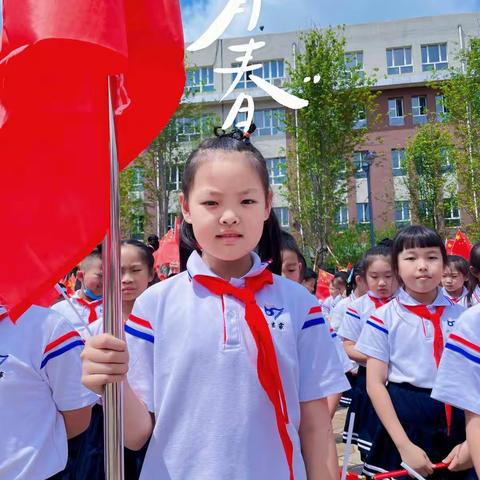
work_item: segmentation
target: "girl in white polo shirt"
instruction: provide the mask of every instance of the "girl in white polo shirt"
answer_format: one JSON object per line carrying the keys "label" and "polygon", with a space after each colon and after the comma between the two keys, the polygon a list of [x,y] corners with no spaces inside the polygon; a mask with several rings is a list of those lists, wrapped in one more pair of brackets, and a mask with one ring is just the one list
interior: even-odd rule
{"label": "girl in white polo shirt", "polygon": [[0,430],[2,438],[0,450],[0,478],[7,480],[44,480],[48,478],[65,478],[58,473],[65,468],[67,461],[67,438],[76,437],[87,428],[90,418],[90,407],[99,398],[80,383],[81,373],[80,351],[83,347],[83,342],[79,335],[62,316],[48,309],[32,306],[14,323],[0,306]]}
{"label": "girl in white polo shirt", "polygon": [[[365,473],[370,474],[398,469],[403,461],[423,476],[432,475],[434,464],[442,461],[454,448],[465,440],[465,430],[463,412],[430,398],[445,340],[465,308],[451,302],[438,288],[447,258],[444,243],[437,233],[423,226],[413,225],[402,230],[395,236],[392,252],[392,266],[402,285],[397,297],[376,311],[369,317],[355,348],[367,356],[367,391],[383,426],[376,433],[365,467]],[[437,479],[465,478],[465,473],[440,470],[431,477]]]}
{"label": "girl in white polo shirt", "polygon": [[347,432],[351,413],[355,413],[355,420],[352,438],[352,443],[357,444],[362,459],[364,462],[372,444],[372,438],[378,428],[379,422],[366,391],[366,356],[357,351],[355,347],[361,332],[369,317],[375,310],[389,301],[398,287],[392,270],[391,259],[391,247],[383,244],[369,249],[364,256],[362,276],[368,288],[367,293],[354,301],[347,309],[337,334],[343,339],[343,345],[350,359],[358,363],[359,365],[351,402],[348,410],[343,437],[343,441],[347,441]]}
{"label": "girl in white polo shirt", "polygon": [[[463,313],[447,340],[432,393],[432,397],[455,406],[465,411],[467,444],[477,473],[480,477],[480,305],[476,305]],[[461,462],[463,455],[461,455],[463,448],[457,454]],[[459,463],[458,458],[454,458],[451,465]]]}
{"label": "girl in white polo shirt", "polygon": [[[183,480],[188,479],[275,480],[334,479],[338,476],[336,454],[326,400],[329,395],[345,390],[348,385],[317,301],[305,288],[271,272],[270,268],[280,274],[279,227],[271,207],[272,197],[265,160],[257,149],[242,140],[244,134],[236,128],[233,133],[204,141],[189,157],[186,163],[180,204],[183,212],[182,238],[195,249],[188,260],[187,271],[150,288],[138,298],[126,327],[130,360],[125,399],[125,442],[127,447],[139,449],[152,434],[141,475],[141,479]],[[126,343],[103,334],[88,340],[84,355],[84,384],[100,393],[106,382],[123,381],[128,367]]]}

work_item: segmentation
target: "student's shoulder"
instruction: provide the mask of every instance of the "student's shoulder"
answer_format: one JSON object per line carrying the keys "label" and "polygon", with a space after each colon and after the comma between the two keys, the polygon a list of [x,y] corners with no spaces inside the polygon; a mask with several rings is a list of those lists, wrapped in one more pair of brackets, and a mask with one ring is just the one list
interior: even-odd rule
{"label": "student's shoulder", "polygon": [[281,297],[284,302],[292,306],[302,308],[321,307],[318,299],[305,288],[305,287],[298,283],[281,276],[274,274],[273,276],[274,282],[271,288],[273,293]]}
{"label": "student's shoulder", "polygon": [[143,303],[145,302],[149,303],[153,302],[164,301],[165,299],[178,296],[180,291],[184,291],[190,282],[190,280],[187,272],[185,271],[153,285],[148,288],[137,298],[136,303]]}
{"label": "student's shoulder", "polygon": [[457,321],[454,329],[453,333],[458,334],[470,339],[476,343],[480,343],[480,303],[468,309],[464,309]]}
{"label": "student's shoulder", "polygon": [[25,330],[28,334],[28,338],[36,338],[38,341],[38,336],[45,338],[47,338],[74,330],[66,318],[60,313],[50,308],[40,307],[42,306],[32,305],[26,312],[21,315],[16,324],[20,330]]}

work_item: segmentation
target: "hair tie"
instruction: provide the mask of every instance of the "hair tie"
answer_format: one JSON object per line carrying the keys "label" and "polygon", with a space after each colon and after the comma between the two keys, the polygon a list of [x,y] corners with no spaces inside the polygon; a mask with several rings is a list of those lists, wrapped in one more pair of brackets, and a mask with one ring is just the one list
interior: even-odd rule
{"label": "hair tie", "polygon": [[249,128],[247,132],[244,132],[240,129],[236,127],[232,127],[232,128],[228,130],[224,130],[223,128],[218,126],[214,127],[214,135],[217,137],[222,138],[226,137],[236,139],[234,140],[242,141],[247,144],[250,144],[250,138],[256,129],[256,124],[252,123]]}

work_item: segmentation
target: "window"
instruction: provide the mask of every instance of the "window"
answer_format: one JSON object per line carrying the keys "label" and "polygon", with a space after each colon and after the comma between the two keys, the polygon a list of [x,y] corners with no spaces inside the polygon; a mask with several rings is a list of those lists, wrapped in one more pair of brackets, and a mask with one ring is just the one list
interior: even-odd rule
{"label": "window", "polygon": [[175,226],[175,220],[178,215],[176,214],[178,213],[170,212],[167,216],[167,229],[173,229]]}
{"label": "window", "polygon": [[142,214],[132,214],[132,238],[137,239],[143,239],[144,233],[144,215]]}
{"label": "window", "polygon": [[207,66],[203,67],[198,67],[187,70],[186,88],[190,91],[195,92],[210,92],[214,91],[214,74],[212,66]]}
{"label": "window", "polygon": [[404,167],[405,149],[392,149],[391,154],[392,172],[393,176],[402,176],[406,174]]}
{"label": "window", "polygon": [[270,184],[273,185],[284,185],[286,178],[286,157],[277,157],[275,158],[267,158],[266,162],[269,174]]}
{"label": "window", "polygon": [[[277,86],[281,86],[282,82],[285,77],[284,70],[284,60],[276,60],[264,61],[262,64],[262,68],[257,69],[244,73],[235,88],[239,89],[253,88],[257,85],[252,81],[250,81],[250,74],[256,75]],[[234,63],[231,67],[239,67],[241,63]],[[238,73],[232,73],[232,82],[236,77]]]}
{"label": "window", "polygon": [[363,51],[355,51],[351,52],[346,52],[344,56],[345,60],[345,65],[347,69],[347,76],[349,77],[351,74],[350,70],[354,70],[357,71],[361,78],[364,76],[364,72],[362,71],[363,67]]}
{"label": "window", "polygon": [[397,224],[403,224],[409,222],[411,218],[410,213],[410,202],[408,201],[399,201],[395,202],[395,220]]}
{"label": "window", "polygon": [[422,68],[423,71],[444,70],[448,68],[447,50],[447,46],[446,42],[441,44],[425,45],[421,46]]}
{"label": "window", "polygon": [[279,221],[279,223],[282,229],[287,229],[288,231],[289,225],[289,211],[287,207],[274,207],[273,210]]}
{"label": "window", "polygon": [[428,119],[427,116],[427,96],[413,96],[411,100],[412,100],[412,119],[414,125],[422,124],[426,123]]}
{"label": "window", "polygon": [[389,126],[404,126],[405,122],[403,100],[403,97],[398,98],[388,99],[389,115]]}
{"label": "window", "polygon": [[413,73],[412,56],[412,51],[411,47],[401,47],[399,48],[391,48],[386,50],[387,60],[387,73],[391,75],[409,73]]}
{"label": "window", "polygon": [[366,178],[367,174],[363,167],[365,162],[366,155],[366,151],[362,151],[358,152],[354,152],[353,157],[353,164],[354,168],[355,178]]}
{"label": "window", "polygon": [[167,166],[167,189],[170,191],[178,191],[181,189],[181,185],[183,176],[184,164],[175,164]]}
{"label": "window", "polygon": [[200,139],[201,135],[201,124],[200,119],[184,118],[179,118],[176,120],[177,132],[177,140],[180,142],[189,142],[194,141]]}
{"label": "window", "polygon": [[437,121],[441,122],[445,120],[445,117],[448,112],[447,108],[445,107],[444,100],[444,96],[442,95],[436,95],[435,99],[436,109],[436,117]]}
{"label": "window", "polygon": [[353,128],[356,129],[366,128],[367,126],[367,120],[365,108],[363,108],[358,110],[357,114],[357,118],[354,124]]}
{"label": "window", "polygon": [[334,224],[340,227],[345,227],[347,226],[349,222],[348,208],[347,206],[343,206],[339,208],[335,214],[334,219]]}
{"label": "window", "polygon": [[132,191],[141,192],[145,191],[144,190],[144,169],[141,167],[134,167],[133,169],[131,181],[131,185]]}
{"label": "window", "polygon": [[444,173],[451,172],[454,170],[454,166],[452,160],[452,153],[450,149],[448,148],[442,148],[441,150],[442,162],[442,172]]}
{"label": "window", "polygon": [[[256,110],[254,113],[254,117],[253,121],[257,128],[255,133],[259,136],[267,136],[284,134],[284,126],[285,110],[282,108],[268,108],[270,109]],[[246,117],[246,112],[240,112],[237,117],[234,123],[236,124],[240,121],[245,121]]]}
{"label": "window", "polygon": [[357,203],[356,205],[357,217],[357,223],[362,224],[371,222],[370,221],[369,203]]}
{"label": "window", "polygon": [[460,213],[457,199],[454,197],[450,198],[444,199],[444,218],[446,226],[456,226],[460,225]]}

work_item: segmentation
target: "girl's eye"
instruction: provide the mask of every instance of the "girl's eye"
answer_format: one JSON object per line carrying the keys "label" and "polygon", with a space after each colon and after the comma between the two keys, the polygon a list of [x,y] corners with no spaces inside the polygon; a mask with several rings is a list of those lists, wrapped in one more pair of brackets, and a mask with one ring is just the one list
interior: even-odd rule
{"label": "girl's eye", "polygon": [[205,201],[201,203],[202,205],[209,206],[213,206],[217,205],[217,202],[209,200],[207,201]]}
{"label": "girl's eye", "polygon": [[252,204],[256,203],[256,201],[252,199],[244,199],[243,201],[242,199],[242,204]]}

